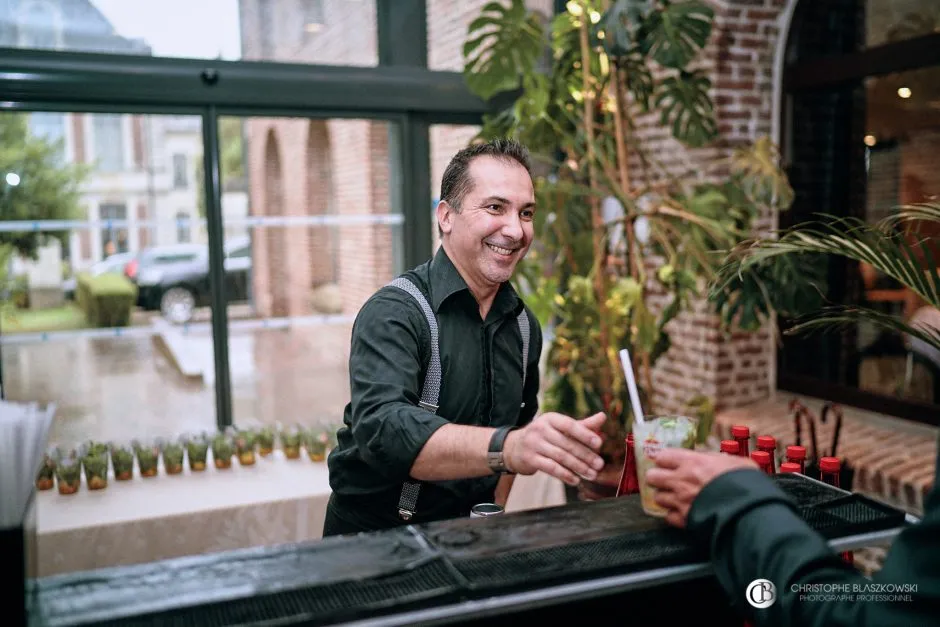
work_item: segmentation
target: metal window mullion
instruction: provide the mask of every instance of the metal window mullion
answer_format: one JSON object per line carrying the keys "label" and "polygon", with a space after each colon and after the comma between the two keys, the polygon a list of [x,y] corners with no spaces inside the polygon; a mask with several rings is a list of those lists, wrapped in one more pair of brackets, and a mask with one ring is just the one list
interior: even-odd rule
{"label": "metal window mullion", "polygon": [[221,190],[220,151],[218,128],[219,115],[215,106],[207,106],[203,112],[202,121],[204,175],[209,262],[209,277],[215,381],[217,424],[220,431],[233,424],[231,385],[229,363],[228,322],[224,275],[224,227],[222,217]]}

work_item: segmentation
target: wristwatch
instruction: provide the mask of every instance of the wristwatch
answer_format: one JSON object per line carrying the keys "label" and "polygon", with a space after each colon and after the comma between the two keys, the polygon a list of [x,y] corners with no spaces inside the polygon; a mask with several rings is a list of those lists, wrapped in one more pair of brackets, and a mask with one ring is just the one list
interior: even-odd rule
{"label": "wristwatch", "polygon": [[503,447],[508,434],[514,429],[510,427],[501,427],[496,430],[491,438],[487,455],[487,461],[490,468],[494,473],[510,473],[505,463]]}

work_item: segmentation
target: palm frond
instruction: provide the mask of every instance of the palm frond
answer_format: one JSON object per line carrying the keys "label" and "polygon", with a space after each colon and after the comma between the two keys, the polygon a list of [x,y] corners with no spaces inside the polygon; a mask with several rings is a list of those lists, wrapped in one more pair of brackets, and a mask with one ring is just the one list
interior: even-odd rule
{"label": "palm frond", "polygon": [[923,323],[908,324],[897,316],[864,307],[850,306],[833,306],[822,309],[820,313],[806,317],[786,330],[785,334],[801,334],[819,330],[834,330],[856,325],[861,322],[867,322],[878,328],[918,339],[940,351],[940,329]]}
{"label": "palm frond", "polygon": [[837,218],[825,223],[795,228],[786,232],[778,239],[753,240],[738,247],[729,255],[727,262],[719,274],[719,278],[726,278],[731,273],[739,273],[775,257],[792,254],[813,253],[839,256],[868,264],[883,274],[893,278],[910,289],[934,307],[940,307],[940,274],[936,265],[928,262],[933,257],[925,240],[912,245],[903,235],[889,229],[882,223],[872,225],[853,218]]}

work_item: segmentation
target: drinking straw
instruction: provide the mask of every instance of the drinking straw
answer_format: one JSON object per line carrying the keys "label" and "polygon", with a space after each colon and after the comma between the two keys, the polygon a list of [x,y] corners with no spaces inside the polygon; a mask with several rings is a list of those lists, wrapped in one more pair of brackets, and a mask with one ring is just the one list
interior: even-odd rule
{"label": "drinking straw", "polygon": [[636,420],[642,424],[644,421],[643,416],[643,412],[635,379],[635,375],[628,349],[621,349],[619,354],[629,392],[634,415]]}

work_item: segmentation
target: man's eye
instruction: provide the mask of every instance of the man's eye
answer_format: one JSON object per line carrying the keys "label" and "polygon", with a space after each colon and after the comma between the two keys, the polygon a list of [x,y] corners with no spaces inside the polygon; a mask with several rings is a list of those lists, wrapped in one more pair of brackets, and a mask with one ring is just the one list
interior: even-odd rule
{"label": "man's eye", "polygon": [[496,212],[500,210],[500,205],[496,204],[491,204],[487,206],[487,209],[491,211]]}

